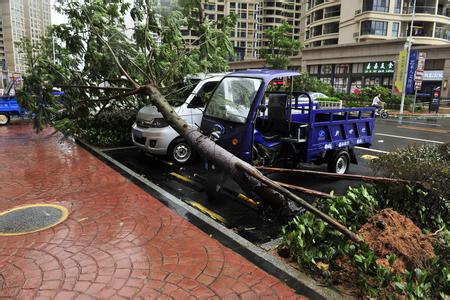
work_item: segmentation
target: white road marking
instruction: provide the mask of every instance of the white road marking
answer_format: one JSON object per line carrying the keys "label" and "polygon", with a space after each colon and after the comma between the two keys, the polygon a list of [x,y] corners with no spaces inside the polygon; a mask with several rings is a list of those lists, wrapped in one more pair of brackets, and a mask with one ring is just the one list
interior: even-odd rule
{"label": "white road marking", "polygon": [[375,149],[367,148],[363,147],[355,146],[356,149],[364,150],[366,151],[378,153],[387,154],[391,152]]}
{"label": "white road marking", "polygon": [[402,121],[398,120],[394,120],[386,119],[385,121],[395,122],[399,124],[406,123],[414,124],[429,125],[427,126],[441,127],[441,125],[439,124],[433,124],[421,122],[408,121],[400,120]]}
{"label": "white road marking", "polygon": [[385,136],[390,137],[398,138],[412,140],[426,142],[439,144],[443,144],[444,142],[432,140],[423,139],[410,137],[401,136],[388,134],[380,133],[375,133],[375,135]]}

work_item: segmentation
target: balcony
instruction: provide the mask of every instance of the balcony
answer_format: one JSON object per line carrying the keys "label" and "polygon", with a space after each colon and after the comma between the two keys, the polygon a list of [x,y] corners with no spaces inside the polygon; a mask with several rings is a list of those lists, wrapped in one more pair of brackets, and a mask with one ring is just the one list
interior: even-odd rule
{"label": "balcony", "polygon": [[[436,7],[434,6],[416,6],[416,11],[415,9],[416,14],[430,14],[435,15],[436,13]],[[411,7],[404,7],[403,10],[403,14],[412,14],[413,10],[413,8]]]}

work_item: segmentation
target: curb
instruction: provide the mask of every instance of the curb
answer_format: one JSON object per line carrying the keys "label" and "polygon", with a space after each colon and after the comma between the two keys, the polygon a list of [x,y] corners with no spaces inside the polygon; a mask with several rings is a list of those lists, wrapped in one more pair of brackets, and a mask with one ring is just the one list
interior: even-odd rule
{"label": "curb", "polygon": [[227,247],[241,255],[254,264],[294,289],[297,293],[313,299],[348,299],[348,297],[329,287],[323,285],[308,276],[285,263],[283,260],[269,254],[261,248],[248,241],[227,228],[214,221],[182,201],[147,179],[142,177],[132,170],[105,154],[97,148],[88,144],[81,140],[75,139],[76,143],[134,183],[168,207],[197,227]]}

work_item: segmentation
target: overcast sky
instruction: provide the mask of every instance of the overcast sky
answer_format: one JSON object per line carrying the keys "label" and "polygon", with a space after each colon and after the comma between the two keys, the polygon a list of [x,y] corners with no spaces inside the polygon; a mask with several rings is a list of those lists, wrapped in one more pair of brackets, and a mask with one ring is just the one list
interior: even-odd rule
{"label": "overcast sky", "polygon": [[52,15],[51,16],[52,20],[52,24],[58,24],[65,23],[67,20],[66,16],[58,14],[54,9],[53,7],[55,2],[55,0],[51,0],[52,12],[51,10]]}

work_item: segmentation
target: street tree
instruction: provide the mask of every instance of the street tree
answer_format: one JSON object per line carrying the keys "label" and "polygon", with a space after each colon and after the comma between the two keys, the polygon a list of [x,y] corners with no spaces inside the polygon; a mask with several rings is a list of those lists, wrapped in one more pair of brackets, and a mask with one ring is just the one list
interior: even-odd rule
{"label": "street tree", "polygon": [[[118,110],[135,105],[150,103],[157,107],[168,123],[173,128],[205,159],[213,162],[215,166],[232,178],[248,193],[257,195],[274,206],[287,207],[290,200],[305,207],[355,241],[361,241],[356,235],[330,217],[275,182],[264,176],[255,168],[217,145],[209,138],[180,118],[167,100],[167,95],[171,94],[177,82],[182,81],[184,75],[196,72],[200,69],[210,68],[216,58],[220,64],[227,50],[214,50],[231,48],[228,38],[229,21],[225,18],[220,25],[205,20],[198,29],[200,37],[195,44],[186,45],[179,29],[186,24],[186,18],[177,10],[160,14],[149,0],[136,0],[133,6],[122,0],[93,0],[85,3],[75,0],[58,0],[58,10],[69,17],[69,23],[53,27],[52,34],[61,42],[52,49],[48,39],[36,47],[29,43],[25,49],[29,69],[24,88],[20,95],[21,101],[25,108],[37,115],[34,120],[37,131],[47,125],[52,125],[68,134],[77,134],[77,128],[89,118],[94,118],[108,110]],[[62,87],[66,94],[60,99],[53,99],[50,92],[52,87]],[[129,11],[135,23],[128,33],[123,16]],[[54,50],[56,58],[53,62],[49,54]]]}
{"label": "street tree", "polygon": [[266,61],[269,66],[276,69],[286,69],[289,64],[289,56],[297,55],[301,47],[300,42],[293,37],[293,28],[290,24],[285,21],[282,25],[267,29],[264,32],[264,37],[267,41],[267,43],[261,50],[261,55]]}

